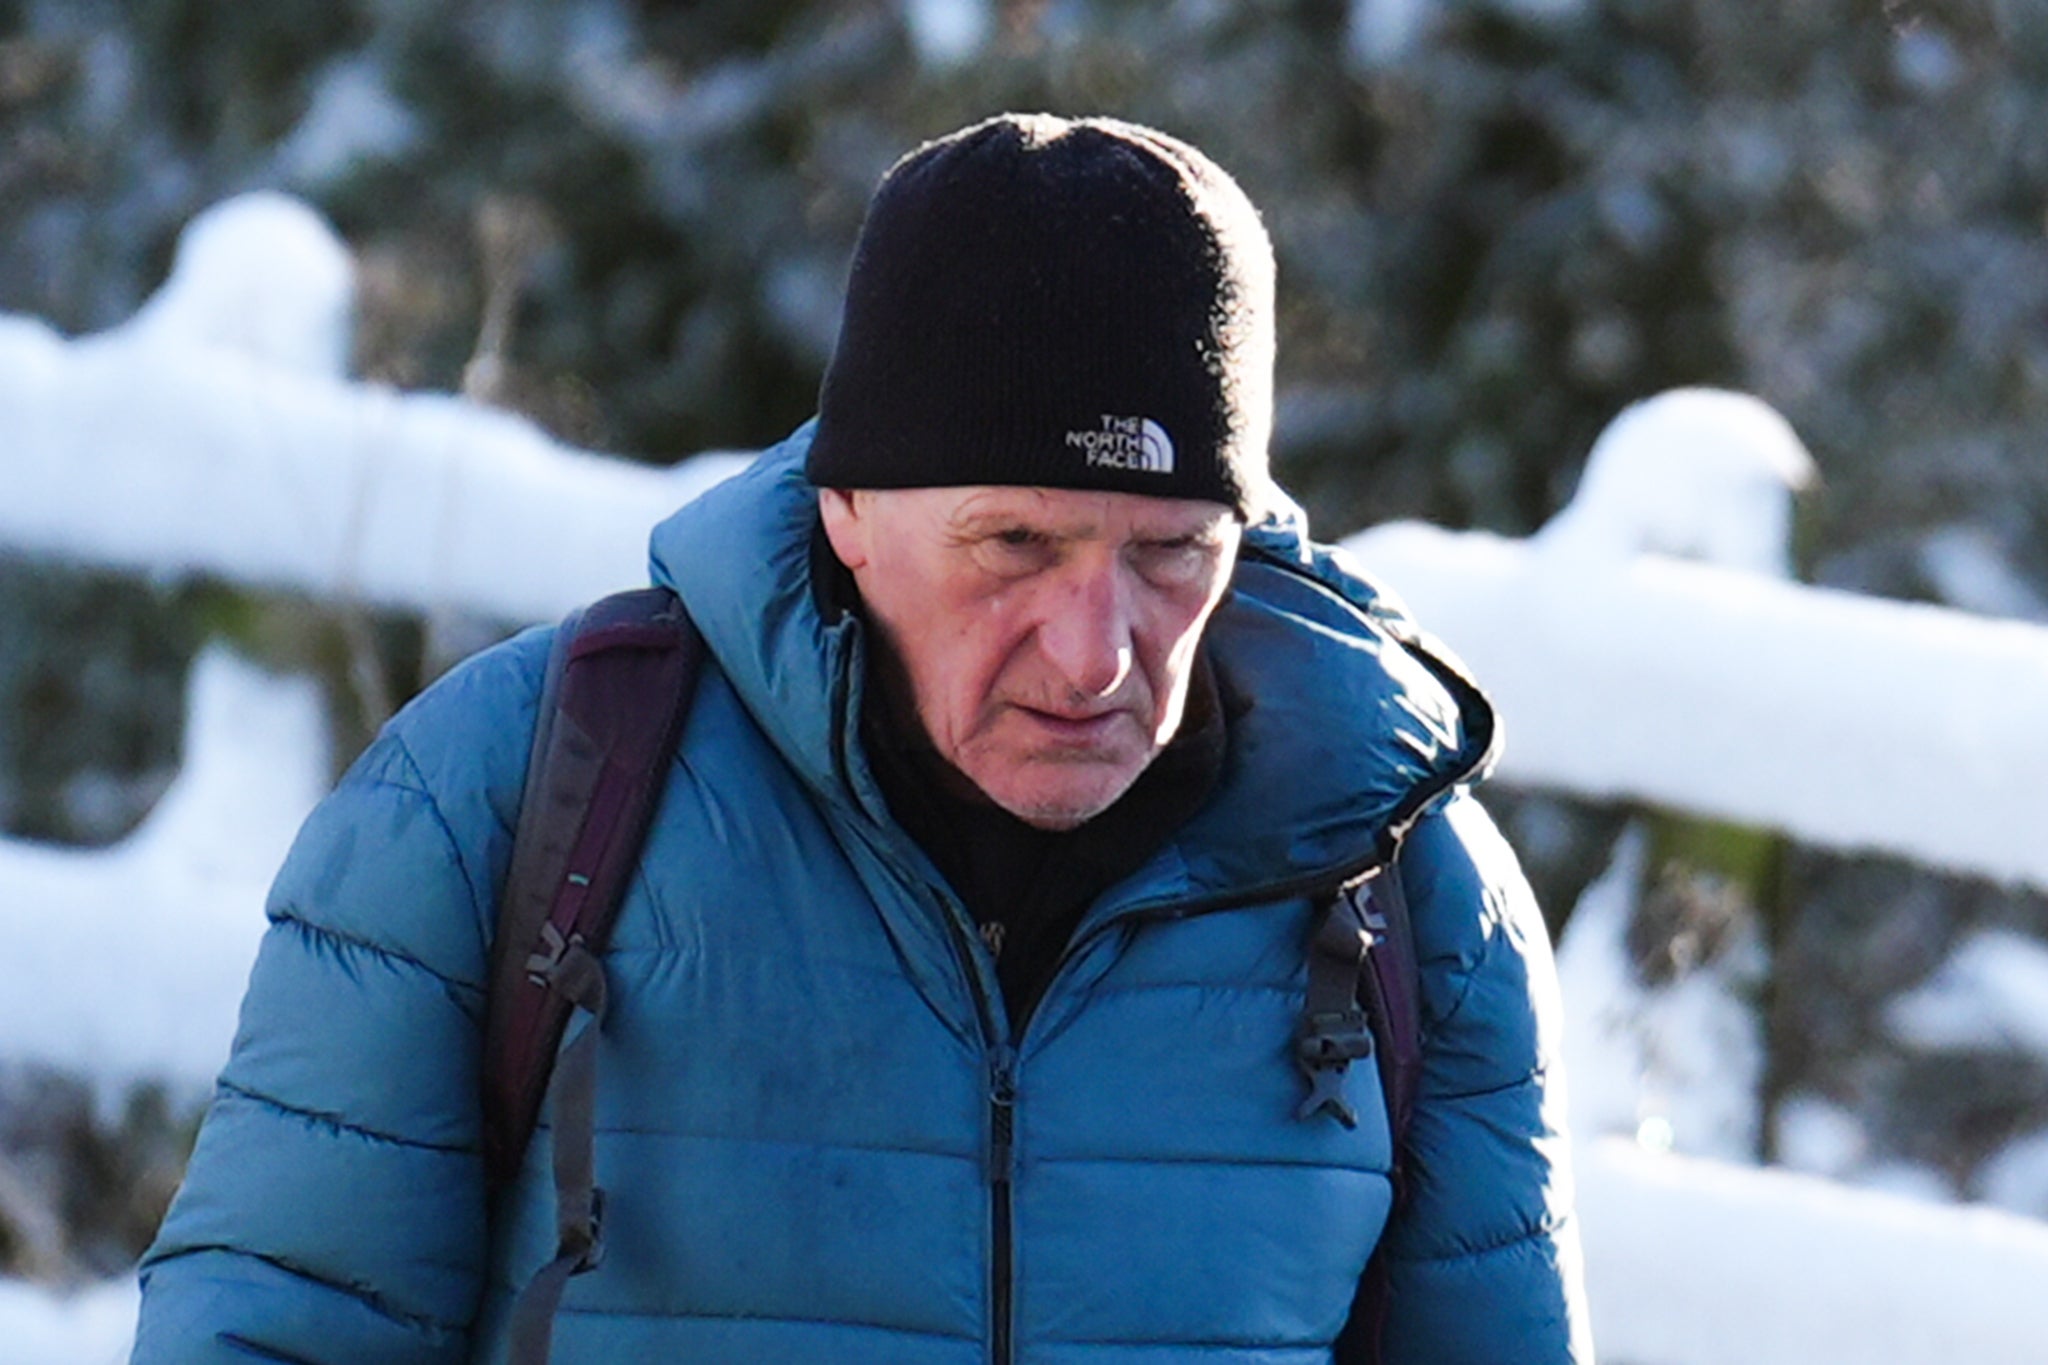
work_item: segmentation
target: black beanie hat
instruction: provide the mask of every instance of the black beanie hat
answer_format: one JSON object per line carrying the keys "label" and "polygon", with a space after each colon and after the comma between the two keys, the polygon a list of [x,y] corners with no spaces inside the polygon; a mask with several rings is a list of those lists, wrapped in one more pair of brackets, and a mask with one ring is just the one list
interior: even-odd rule
{"label": "black beanie hat", "polygon": [[1104,490],[1217,501],[1254,521],[1266,497],[1274,354],[1274,258],[1256,211],[1232,178],[1196,149],[1154,130],[1110,120],[1004,115],[922,146],[894,165],[875,194],[857,243],[838,343],[825,377],[806,473],[821,488],[900,488],[994,484]]}

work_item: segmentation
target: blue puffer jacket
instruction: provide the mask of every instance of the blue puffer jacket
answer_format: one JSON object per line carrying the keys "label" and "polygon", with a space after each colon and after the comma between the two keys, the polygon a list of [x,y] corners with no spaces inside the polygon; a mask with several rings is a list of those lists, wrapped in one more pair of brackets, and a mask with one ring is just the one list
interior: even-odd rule
{"label": "blue puffer jacket", "polygon": [[[1346,1082],[1360,1125],[1296,1118],[1304,1083],[1290,1062],[1313,894],[1373,863],[1391,823],[1414,820],[1401,858],[1423,961],[1427,1065],[1414,1126],[1411,1195],[1392,1226],[1391,1359],[1422,1365],[1589,1361],[1557,1093],[1556,991],[1543,926],[1510,852],[1462,788],[1492,730],[1479,697],[1396,641],[1368,590],[1279,526],[1254,536],[1208,638],[1233,715],[1227,764],[1213,800],[1146,865],[1099,899],[1014,1047],[991,961],[927,857],[890,818],[857,739],[864,647],[857,619],[821,619],[809,572],[816,499],[801,477],[804,432],[656,530],[654,572],[686,597],[712,651],[644,858],[605,959],[613,997],[600,1042],[596,1169],[609,1194],[604,1264],[572,1282],[557,1326],[555,1360],[1074,1365],[1311,1365],[1327,1361],[1390,1209],[1389,1143],[1373,1067],[1352,1066]],[[489,1231],[479,1146],[478,1055],[493,890],[506,866],[548,634],[537,630],[471,660],[407,708],[309,821],[278,878],[238,1037],[181,1192],[146,1265],[136,1362],[448,1362],[501,1359],[508,1299],[554,1251],[546,1129]]]}

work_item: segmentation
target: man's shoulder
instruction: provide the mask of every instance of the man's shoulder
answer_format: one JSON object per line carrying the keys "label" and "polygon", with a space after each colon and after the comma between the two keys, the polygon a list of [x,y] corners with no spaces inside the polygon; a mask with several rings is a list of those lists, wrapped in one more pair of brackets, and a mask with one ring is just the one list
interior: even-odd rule
{"label": "man's shoulder", "polygon": [[272,888],[268,904],[271,919],[427,968],[444,980],[480,985],[492,894],[505,859],[523,783],[533,715],[548,644],[547,631],[533,631],[487,650],[451,670],[396,715],[304,824]]}
{"label": "man's shoulder", "polygon": [[466,658],[416,696],[389,723],[379,745],[402,750],[403,763],[430,792],[508,772],[516,776],[523,774],[537,713],[548,654],[556,626],[533,627]]}
{"label": "man's shoulder", "polygon": [[1399,866],[1410,909],[1426,1026],[1442,1040],[1451,1035],[1463,1040],[1441,1064],[1463,1072],[1459,1088],[1473,1090],[1511,1082],[1553,1060],[1542,1054],[1554,1032],[1542,1017],[1555,1010],[1555,990],[1547,928],[1519,862],[1489,813],[1468,790],[1460,789],[1416,823],[1403,842]]}

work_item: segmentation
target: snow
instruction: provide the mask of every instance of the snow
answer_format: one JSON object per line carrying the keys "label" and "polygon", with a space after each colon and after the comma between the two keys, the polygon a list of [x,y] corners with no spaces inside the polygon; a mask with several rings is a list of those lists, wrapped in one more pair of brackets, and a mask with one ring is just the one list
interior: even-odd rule
{"label": "snow", "polygon": [[902,0],[902,16],[920,60],[931,66],[953,68],[977,56],[987,44],[996,25],[991,0]]}
{"label": "snow", "polygon": [[350,384],[337,377],[348,285],[330,232],[297,202],[269,193],[222,204],[187,229],[172,278],[127,326],[70,342],[36,320],[0,315],[0,539],[18,550],[162,575],[208,574],[237,582],[436,613],[457,611],[516,623],[556,618],[582,601],[645,582],[645,530],[669,510],[745,464],[743,456],[700,456],[665,471],[561,445],[526,420],[456,397]]}
{"label": "snow", "polygon": [[1624,832],[1608,870],[1582,895],[1556,957],[1567,1020],[1564,1031],[1572,1133],[1580,1139],[1613,1134],[1632,1135],[1649,1147],[1740,1162],[1751,1160],[1756,1149],[1757,1098],[1763,1065],[1763,1044],[1753,1011],[1741,1003],[1764,971],[1761,944],[1750,943],[1663,989],[1647,990],[1635,979],[1626,948],[1627,928],[1643,873],[1647,831],[1638,823]]}
{"label": "snow", "polygon": [[321,74],[305,115],[277,149],[276,168],[286,179],[295,183],[317,183],[332,180],[366,162],[398,158],[414,148],[420,137],[416,116],[389,90],[381,64],[369,56],[358,54],[334,62]]}
{"label": "snow", "polygon": [[303,203],[279,192],[255,192],[220,203],[196,216],[181,235],[169,280],[128,323],[91,344],[163,353],[231,351],[264,364],[322,378],[339,378],[346,368],[355,291],[354,264],[346,248],[324,219]]}
{"label": "snow", "polygon": [[1590,451],[1573,498],[1536,536],[1535,541],[1550,557],[1595,565],[1646,553],[1696,561],[1778,578],[1788,578],[1793,509],[1789,494],[1810,486],[1818,475],[1810,454],[1784,417],[1754,396],[1720,389],[1691,387],[1670,390],[1629,406],[1605,428]]}
{"label": "snow", "polygon": [[1777,1116],[1777,1155],[1779,1164],[1793,1171],[1839,1179],[1847,1178],[1862,1165],[1870,1150],[1869,1139],[1858,1119],[1849,1111],[1814,1095],[1795,1095],[1781,1102]]}
{"label": "snow", "polygon": [[34,1062],[96,1079],[111,1098],[136,1081],[165,1080],[187,1096],[203,1094],[228,1053],[241,992],[264,925],[264,893],[299,824],[324,792],[329,776],[324,713],[317,690],[309,680],[271,677],[216,645],[199,658],[190,681],[185,761],[178,776],[146,822],[129,839],[104,851],[81,851],[0,839],[0,934],[10,945],[10,970],[20,985],[0,993],[0,1029],[8,1060]]}
{"label": "snow", "polygon": [[128,1359],[139,1298],[137,1287],[128,1280],[111,1282],[72,1294],[49,1293],[26,1284],[0,1279],[0,1339],[7,1343],[7,1358],[16,1365],[120,1365]]}
{"label": "snow", "polygon": [[1899,1040],[1925,1050],[2019,1049],[2048,1060],[2048,945],[2009,930],[1986,930],[1969,936],[1922,987],[1893,1001],[1886,1013],[1887,1026]]}
{"label": "snow", "polygon": [[[1627,936],[1652,870],[1645,867],[1650,833],[1644,818],[1635,817],[1618,840],[1609,868],[1581,895],[1558,955],[1566,997],[1581,1016],[1567,1032],[1568,1073],[1595,1077],[1593,1086],[1573,1088],[1572,1129],[1580,1137],[1633,1132],[1647,1147],[1743,1162],[1756,1152],[1765,1045],[1753,1003],[1769,973],[1768,953],[1752,923],[1741,923],[1738,940],[1714,958],[1653,987],[1641,981],[1630,958]],[[1813,460],[1785,418],[1753,396],[1718,389],[1681,387],[1629,406],[1603,431],[1590,452],[1573,499],[1534,539],[1540,555],[1587,575],[1643,555],[1688,559],[1778,579],[1788,578],[1793,495],[1815,480]]]}
{"label": "snow", "polygon": [[1635,1365],[1861,1365],[2037,1365],[2048,1356],[2048,1316],[2039,1303],[2048,1278],[2048,1224],[1988,1208],[1940,1206],[1847,1188],[1812,1177],[1650,1152],[1611,1138],[1580,1146],[1579,1194],[1595,1334],[1603,1359]]}
{"label": "snow", "polygon": [[1943,601],[1972,612],[2048,623],[2048,601],[2022,576],[1984,528],[1956,523],[1936,530],[1923,541],[1918,556],[1920,566]]}
{"label": "snow", "polygon": [[2044,1130],[2010,1145],[1989,1161],[1981,1174],[1982,1194],[1986,1202],[2011,1211],[2048,1219],[2048,1130]]}
{"label": "snow", "polygon": [[[1412,526],[1376,527],[1349,544],[1485,677],[1511,721],[1505,774],[1525,783],[1724,814],[1846,847],[1880,847],[1935,863],[2048,886],[2047,808],[2034,774],[2048,769],[2048,629],[1807,588],[1768,577],[1783,540],[1685,524],[1687,508],[1769,519],[1799,474],[1786,446],[1760,459],[1705,452],[1676,504],[1660,478],[1588,473],[1586,505],[1533,543]],[[346,264],[299,206],[273,198],[241,203],[195,231],[172,285],[129,327],[74,342],[30,318],[0,316],[0,546],[162,576],[197,574],[428,611],[458,609],[513,621],[546,618],[608,589],[640,583],[647,526],[741,462],[736,456],[657,471],[562,446],[523,421],[444,395],[407,395],[343,380]],[[1580,910],[1591,930],[1562,944],[1589,1287],[1604,1358],[1629,1365],[1999,1364],[2048,1358],[2038,1286],[2048,1280],[2048,1224],[1995,1210],[1888,1197],[1818,1178],[1683,1154],[1741,1147],[1748,1046],[1721,1016],[1728,982],[1691,997],[1645,998],[1618,954],[1640,834]],[[313,690],[211,648],[192,673],[187,761],[163,804],[129,841],[96,853],[0,841],[0,918],[15,948],[0,1014],[6,1056],[78,1070],[113,1090],[142,1075],[202,1087],[224,1056],[261,923],[263,886],[329,769]],[[2035,1046],[2048,1031],[2048,990],[2039,947],[1986,936],[1899,1007],[1894,1028]],[[123,1356],[136,1298],[125,1280],[70,1296],[0,1281],[0,1336],[17,1365],[91,1365]],[[1862,1170],[1867,1143],[1847,1117],[1808,1096],[1788,1110],[1787,1145],[1806,1165],[1914,1189],[1924,1173]],[[1983,1193],[2015,1208],[2048,1213],[2048,1134],[2010,1148],[1986,1169]],[[1773,430],[1762,413],[1695,395],[1756,435]],[[1930,776],[1971,800],[1915,805]],[[1680,561],[1673,553],[1733,559],[1746,567]],[[247,279],[279,291],[252,303]]]}
{"label": "snow", "polygon": [[[1479,675],[1508,721],[1503,778],[1595,799],[1627,799],[1783,831],[1815,845],[1898,854],[1940,868],[2048,888],[2048,788],[2037,777],[2048,765],[2048,627],[1926,605],[1882,600],[1654,554],[1582,553],[1567,535],[1517,540],[1396,522],[1349,536],[1343,548],[1398,596]],[[1967,794],[1967,799],[1929,801],[1930,787]]]}

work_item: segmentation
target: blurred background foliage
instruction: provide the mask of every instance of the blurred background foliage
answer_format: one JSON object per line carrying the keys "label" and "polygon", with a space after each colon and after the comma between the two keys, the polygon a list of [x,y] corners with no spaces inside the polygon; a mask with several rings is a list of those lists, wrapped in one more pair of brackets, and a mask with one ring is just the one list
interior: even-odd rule
{"label": "blurred background foliage", "polygon": [[[1397,516],[1524,535],[1564,503],[1593,436],[1628,401],[1682,383],[1756,391],[1790,417],[1823,468],[1800,545],[1804,575],[1821,583],[2008,614],[2044,615],[2048,574],[2048,6],[2027,0],[1297,0],[384,0],[0,0],[0,305],[81,335],[122,323],[165,275],[178,229],[201,208],[250,187],[282,186],[320,206],[357,251],[362,286],[354,372],[398,387],[457,390],[521,411],[569,441],[651,461],[772,441],[807,417],[832,344],[844,268],[867,194],[891,160],[917,142],[1003,108],[1110,113],[1160,125],[1210,150],[1262,205],[1280,255],[1283,310],[1276,465],[1326,538]],[[19,836],[102,844],[134,827],[174,769],[184,669],[205,633],[220,629],[341,678],[352,639],[378,642],[380,678],[335,709],[355,739],[424,679],[418,622],[330,620],[310,603],[253,601],[210,585],[151,584],[0,558],[0,829]],[[1999,922],[2048,936],[2043,898],[1795,848],[1742,857],[1779,969],[1767,999],[1777,1093],[1815,1092],[1866,1117],[1900,1158],[1933,1161],[1970,1193],[1979,1155],[2048,1121],[2048,1078],[2036,1060],[1906,1054],[1884,1040],[1885,995],[1926,976],[1964,927]],[[1504,790],[1492,795],[1557,920],[1600,866],[1625,813]],[[1969,799],[1930,773],[1928,800]]]}

